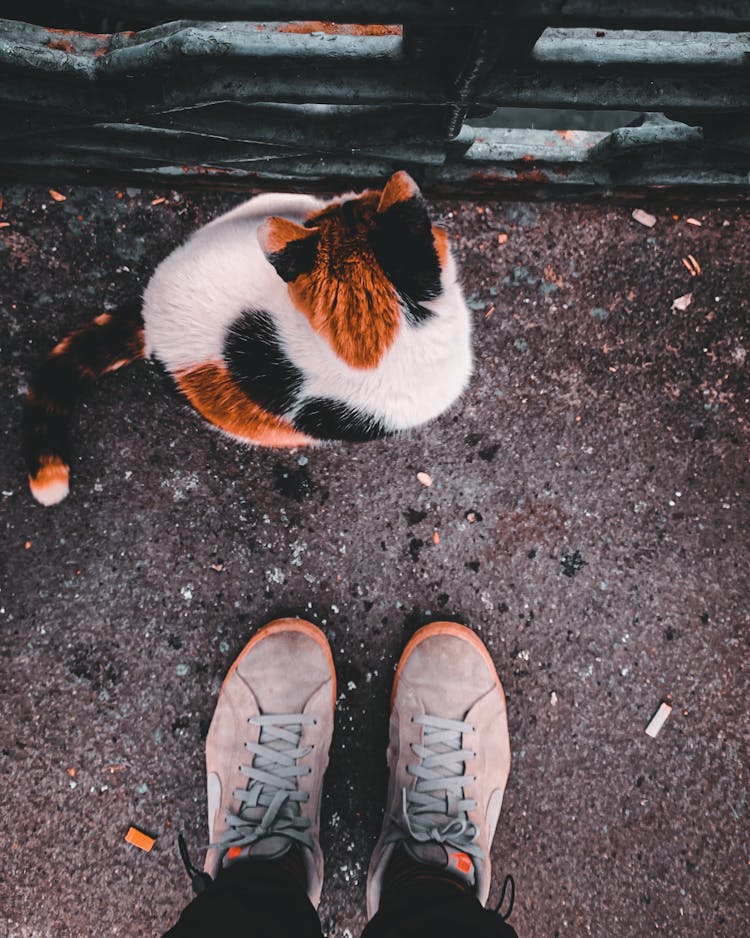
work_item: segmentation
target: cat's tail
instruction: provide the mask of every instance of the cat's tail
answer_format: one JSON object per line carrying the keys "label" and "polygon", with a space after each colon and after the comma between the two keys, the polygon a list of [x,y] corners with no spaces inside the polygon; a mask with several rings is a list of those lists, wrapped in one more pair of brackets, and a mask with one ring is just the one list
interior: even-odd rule
{"label": "cat's tail", "polygon": [[53,505],[65,498],[69,490],[69,425],[74,406],[83,388],[92,381],[144,356],[143,322],[139,303],[122,308],[113,314],[105,313],[97,316],[88,324],[70,334],[56,345],[48,358],[34,376],[25,399],[22,419],[24,447],[32,496],[43,505]]}

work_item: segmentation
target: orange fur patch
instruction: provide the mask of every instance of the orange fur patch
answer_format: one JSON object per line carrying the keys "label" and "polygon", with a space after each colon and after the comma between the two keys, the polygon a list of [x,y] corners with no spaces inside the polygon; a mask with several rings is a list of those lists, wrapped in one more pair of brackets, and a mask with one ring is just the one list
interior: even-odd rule
{"label": "orange fur patch", "polygon": [[384,212],[393,205],[403,201],[407,201],[415,196],[419,195],[420,191],[417,185],[410,175],[404,171],[399,171],[390,178],[383,190],[378,207],[378,212]]}
{"label": "orange fur patch", "polygon": [[432,226],[432,233],[439,262],[441,267],[445,267],[447,261],[450,248],[449,236],[446,231],[436,226]]}
{"label": "orange fur patch", "polygon": [[40,460],[40,467],[34,476],[29,475],[29,485],[32,493],[37,500],[44,504],[52,504],[62,499],[67,493],[69,485],[69,467],[57,456],[44,455]]}
{"label": "orange fur patch", "polygon": [[117,370],[126,365],[131,363],[132,359],[128,358],[124,358],[118,360],[114,362],[106,368],[104,373],[109,373]]}
{"label": "orange fur patch", "polygon": [[330,206],[309,218],[308,224],[317,226],[319,238],[315,267],[311,273],[301,275],[289,285],[290,297],[308,318],[313,328],[327,339],[338,356],[353,368],[374,369],[397,336],[401,317],[400,303],[396,290],[379,265],[368,239],[368,233],[374,225],[379,192],[365,192],[357,200],[356,221],[354,225],[347,223],[339,205]]}
{"label": "orange fur patch", "polygon": [[275,253],[280,251],[292,241],[305,239],[311,235],[314,230],[297,224],[287,219],[276,216],[271,216],[264,221],[258,231],[258,236],[262,249],[267,253]]}
{"label": "orange fur patch", "polygon": [[223,365],[209,363],[178,372],[175,376],[179,387],[197,411],[211,423],[229,433],[253,443],[269,447],[290,447],[312,444],[312,438],[296,431],[290,423],[273,415],[253,402],[236,383]]}

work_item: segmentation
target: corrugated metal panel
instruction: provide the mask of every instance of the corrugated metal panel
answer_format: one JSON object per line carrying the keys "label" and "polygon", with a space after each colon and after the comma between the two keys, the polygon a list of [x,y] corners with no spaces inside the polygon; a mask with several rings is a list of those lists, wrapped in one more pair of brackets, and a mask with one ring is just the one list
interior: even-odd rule
{"label": "corrugated metal panel", "polygon": [[[615,190],[621,187],[698,185],[739,192],[747,190],[750,165],[750,33],[697,29],[708,24],[731,30],[750,25],[750,3],[692,3],[690,17],[678,3],[521,2],[517,4],[422,2],[364,4],[335,2],[272,5],[296,12],[306,5],[319,14],[361,16],[366,25],[336,27],[333,23],[173,21],[138,31],[98,34],[47,28],[13,20],[0,20],[0,169],[7,175],[40,177],[53,171],[56,179],[106,179],[256,186],[367,184],[398,168],[407,168],[432,189],[539,195]],[[607,135],[474,128],[465,120],[498,106],[588,109],[624,109],[648,112],[638,126]],[[250,0],[244,4],[125,0],[110,4],[88,0],[87,6],[119,15],[218,12],[228,14],[239,7],[260,15],[271,6]],[[591,17],[628,26],[617,30],[569,26]],[[681,26],[678,30],[633,30],[633,23]],[[372,26],[395,17],[399,6],[398,23]]]}

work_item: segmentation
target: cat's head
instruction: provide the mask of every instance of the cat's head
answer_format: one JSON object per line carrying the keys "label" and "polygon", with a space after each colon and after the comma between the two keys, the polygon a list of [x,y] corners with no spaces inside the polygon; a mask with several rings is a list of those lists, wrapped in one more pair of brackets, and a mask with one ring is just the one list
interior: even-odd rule
{"label": "cat's head", "polygon": [[415,308],[442,293],[441,272],[450,255],[447,234],[431,224],[426,203],[415,181],[404,171],[393,174],[382,191],[369,190],[353,197],[334,200],[310,216],[303,226],[279,217],[268,218],[259,228],[259,241],[265,255],[289,287],[289,293],[298,308],[307,315],[314,329],[327,339],[338,356],[355,368],[374,368],[397,336],[404,306]]}

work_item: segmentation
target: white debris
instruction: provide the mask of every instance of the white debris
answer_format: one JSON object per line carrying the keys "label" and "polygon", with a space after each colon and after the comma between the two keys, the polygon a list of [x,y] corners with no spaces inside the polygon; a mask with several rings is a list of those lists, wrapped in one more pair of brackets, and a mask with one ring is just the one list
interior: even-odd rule
{"label": "white debris", "polygon": [[685,311],[689,307],[692,302],[693,294],[690,292],[673,300],[671,310]]}
{"label": "white debris", "polygon": [[417,473],[416,478],[423,486],[428,487],[432,487],[433,483],[432,477],[427,473],[422,471]]}
{"label": "white debris", "polygon": [[650,228],[654,226],[657,220],[656,217],[648,213],[641,209],[638,208],[633,210],[632,215],[633,219],[637,221],[641,224]]}
{"label": "white debris", "polygon": [[552,706],[556,706],[558,702],[558,696],[556,692],[552,691],[550,695],[550,705]]}
{"label": "white debris", "polygon": [[672,711],[671,705],[663,701],[644,731],[651,737],[655,738],[658,734]]}

